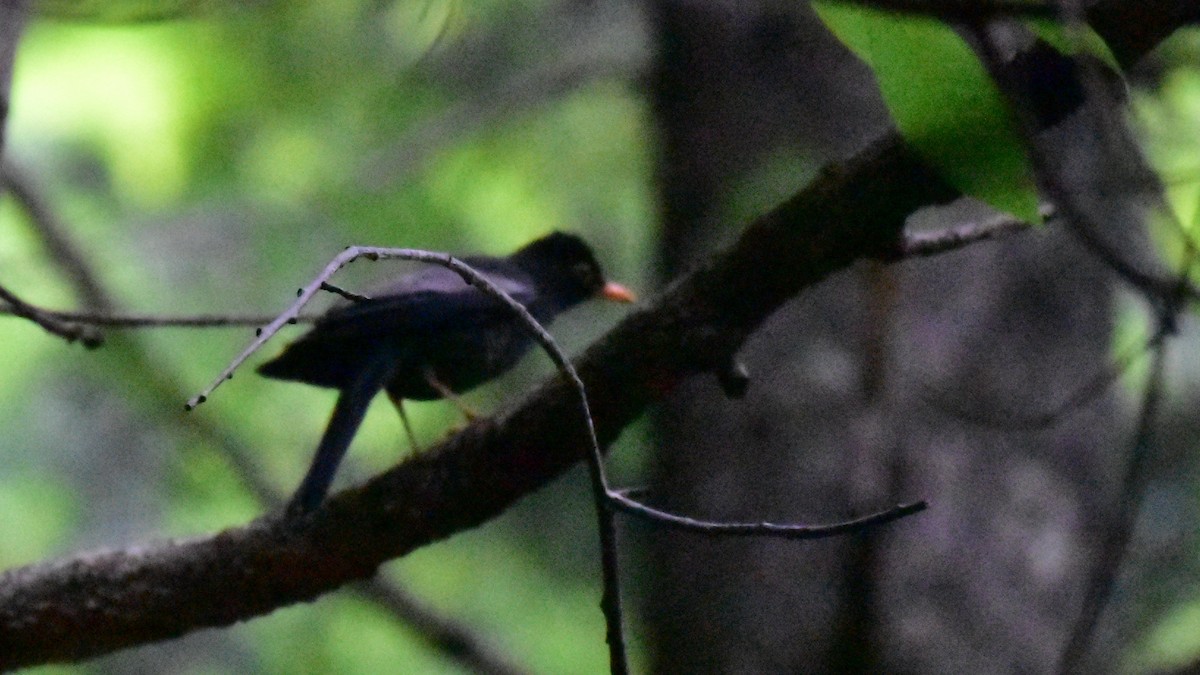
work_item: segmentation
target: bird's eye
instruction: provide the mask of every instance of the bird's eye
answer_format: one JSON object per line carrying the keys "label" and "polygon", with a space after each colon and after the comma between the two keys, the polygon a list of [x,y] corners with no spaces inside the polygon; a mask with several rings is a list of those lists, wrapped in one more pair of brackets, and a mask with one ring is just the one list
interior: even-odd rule
{"label": "bird's eye", "polygon": [[571,273],[573,277],[589,285],[596,280],[597,275],[594,267],[585,262],[575,263],[571,268]]}

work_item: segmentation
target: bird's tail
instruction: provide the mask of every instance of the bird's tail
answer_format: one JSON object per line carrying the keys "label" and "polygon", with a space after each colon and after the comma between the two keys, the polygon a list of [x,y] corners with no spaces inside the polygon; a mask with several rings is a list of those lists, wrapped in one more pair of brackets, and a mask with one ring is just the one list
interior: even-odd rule
{"label": "bird's tail", "polygon": [[293,514],[310,512],[320,505],[328,491],[339,465],[364,418],[371,401],[393,374],[395,359],[381,355],[368,365],[349,386],[342,389],[325,432],[318,446],[312,463],[304,479],[289,503],[288,512]]}

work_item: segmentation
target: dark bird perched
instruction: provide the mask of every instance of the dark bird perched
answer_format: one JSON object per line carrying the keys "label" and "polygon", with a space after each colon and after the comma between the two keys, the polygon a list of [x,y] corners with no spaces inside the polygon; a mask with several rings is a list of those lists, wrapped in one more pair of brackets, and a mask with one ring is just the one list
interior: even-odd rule
{"label": "dark bird perched", "polygon": [[[289,504],[289,512],[306,512],[318,507],[327,492],[337,468],[375,395],[383,389],[398,407],[402,399],[429,400],[464,392],[509,370],[534,343],[511,309],[465,282],[461,276],[445,267],[431,267],[402,277],[367,294],[368,299],[337,305],[326,313],[311,330],[287,347],[279,356],[259,367],[258,372],[268,377],[338,389],[341,393],[308,473]],[[528,309],[544,325],[566,310],[594,296],[630,303],[634,296],[622,285],[607,282],[590,248],[574,234],[552,233],[527,245],[507,257],[466,257],[464,261]]]}

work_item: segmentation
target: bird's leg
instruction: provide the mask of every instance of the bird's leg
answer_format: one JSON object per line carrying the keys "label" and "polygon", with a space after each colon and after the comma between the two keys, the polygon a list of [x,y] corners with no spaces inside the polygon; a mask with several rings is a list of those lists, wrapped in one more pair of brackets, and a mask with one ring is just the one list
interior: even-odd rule
{"label": "bird's leg", "polygon": [[422,373],[428,385],[443,398],[450,401],[459,409],[470,423],[481,416],[472,408],[455,392],[439,380],[431,368],[425,368]]}
{"label": "bird's leg", "polygon": [[389,391],[387,395],[397,411],[401,420],[410,444],[410,448],[415,452],[420,452],[420,447],[409,419],[403,405],[403,399],[394,395]]}

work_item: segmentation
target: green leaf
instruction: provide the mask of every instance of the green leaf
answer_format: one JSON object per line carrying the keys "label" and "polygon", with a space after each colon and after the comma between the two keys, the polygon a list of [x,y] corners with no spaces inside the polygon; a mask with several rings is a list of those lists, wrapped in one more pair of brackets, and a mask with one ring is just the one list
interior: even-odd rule
{"label": "green leaf", "polygon": [[1100,60],[1117,72],[1121,71],[1120,65],[1105,41],[1087,24],[1065,26],[1061,21],[1048,19],[1029,19],[1025,23],[1032,31],[1062,54],[1074,56],[1088,54]]}
{"label": "green leaf", "polygon": [[1039,222],[1038,197],[1024,145],[1017,133],[1006,102],[967,44],[946,25],[928,18],[894,14],[838,3],[821,2],[813,4],[825,24],[873,70],[887,105],[903,137],[953,185],[964,193],[982,200],[996,208],[1032,222]]}

